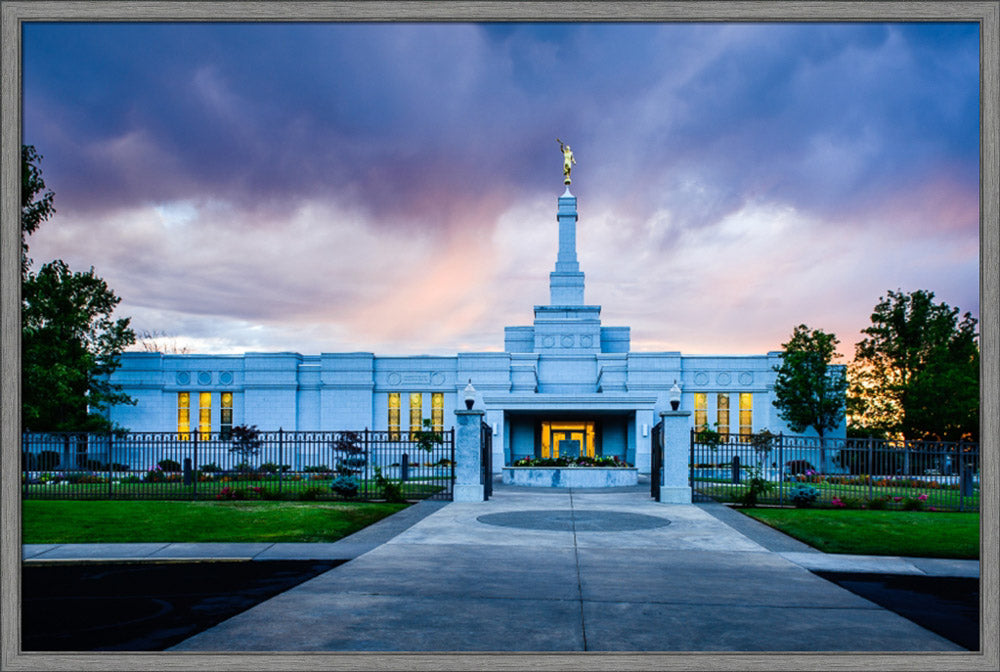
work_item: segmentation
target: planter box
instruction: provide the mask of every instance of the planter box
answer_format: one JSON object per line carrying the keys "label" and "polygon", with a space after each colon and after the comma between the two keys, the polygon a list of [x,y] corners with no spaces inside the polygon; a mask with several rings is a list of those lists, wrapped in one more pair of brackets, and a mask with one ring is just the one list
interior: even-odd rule
{"label": "planter box", "polygon": [[506,485],[561,488],[589,488],[635,486],[638,482],[638,468],[610,467],[503,467],[502,482]]}

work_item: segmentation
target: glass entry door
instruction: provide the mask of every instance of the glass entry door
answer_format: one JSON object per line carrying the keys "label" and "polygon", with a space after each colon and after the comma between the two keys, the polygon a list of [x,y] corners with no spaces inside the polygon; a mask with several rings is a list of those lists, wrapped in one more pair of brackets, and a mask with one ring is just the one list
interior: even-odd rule
{"label": "glass entry door", "polygon": [[593,421],[570,422],[558,422],[546,421],[542,423],[541,440],[541,458],[548,458],[564,457],[568,458],[584,456],[594,457],[594,439],[595,433]]}

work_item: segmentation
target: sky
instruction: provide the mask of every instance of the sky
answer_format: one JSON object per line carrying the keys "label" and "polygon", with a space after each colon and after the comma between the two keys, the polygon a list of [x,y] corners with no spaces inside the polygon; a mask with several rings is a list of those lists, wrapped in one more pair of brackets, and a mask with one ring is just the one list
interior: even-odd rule
{"label": "sky", "polygon": [[586,280],[585,303],[601,305],[603,325],[631,327],[632,351],[680,351],[686,354],[757,354],[780,349],[798,323],[836,334],[849,359],[881,295],[927,289],[949,305],[979,316],[979,32],[976,23],[630,24],[26,23],[22,31],[23,143],[35,146],[58,212],[28,240],[35,265],[60,257],[77,271],[93,267],[121,299],[117,315],[131,317],[134,330],[162,335],[164,348],[213,353],[264,351],[435,354],[503,350],[503,326],[532,324],[534,305],[546,304],[557,248],[556,200],[564,191],[559,138],[573,147],[572,190],[578,199],[577,252]]}

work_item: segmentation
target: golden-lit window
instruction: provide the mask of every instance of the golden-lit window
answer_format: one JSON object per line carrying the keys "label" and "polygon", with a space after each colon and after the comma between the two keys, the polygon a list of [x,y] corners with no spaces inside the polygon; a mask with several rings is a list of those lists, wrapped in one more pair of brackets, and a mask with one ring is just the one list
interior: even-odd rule
{"label": "golden-lit window", "polygon": [[182,441],[186,441],[190,439],[190,392],[179,392],[177,399],[177,423],[178,439]]}
{"label": "golden-lit window", "polygon": [[748,393],[741,393],[739,396],[739,421],[740,425],[739,429],[740,435],[742,440],[748,440],[752,431],[752,394]]}
{"label": "golden-lit window", "polygon": [[228,439],[232,430],[233,416],[233,392],[222,392],[221,397],[220,430],[220,437],[224,440]]}
{"label": "golden-lit window", "polygon": [[442,432],[444,428],[444,393],[432,393],[432,429],[436,432]]}
{"label": "golden-lit window", "polygon": [[729,393],[717,393],[717,431],[724,437],[729,434],[730,428],[730,420],[729,397]]}
{"label": "golden-lit window", "polygon": [[203,440],[207,440],[211,431],[211,392],[201,392],[199,395],[199,423],[198,427],[199,435],[199,439]]}
{"label": "golden-lit window", "polygon": [[390,436],[390,440],[398,440],[400,429],[400,417],[401,395],[398,393],[388,393],[388,429]]}
{"label": "golden-lit window", "polygon": [[707,425],[707,393],[694,393],[694,423],[696,431],[702,431]]}
{"label": "golden-lit window", "polygon": [[409,394],[410,424],[410,432],[417,432],[422,430],[422,404],[423,394],[419,392],[415,392]]}

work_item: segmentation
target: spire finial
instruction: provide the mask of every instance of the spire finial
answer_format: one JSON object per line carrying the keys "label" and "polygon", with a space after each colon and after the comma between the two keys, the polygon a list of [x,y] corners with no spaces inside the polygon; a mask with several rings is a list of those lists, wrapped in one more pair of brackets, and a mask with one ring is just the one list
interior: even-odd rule
{"label": "spire finial", "polygon": [[564,183],[568,187],[571,183],[570,175],[572,168],[576,163],[573,153],[569,145],[564,144],[558,137],[557,142],[559,143],[561,152],[563,153],[564,161],[563,165]]}

